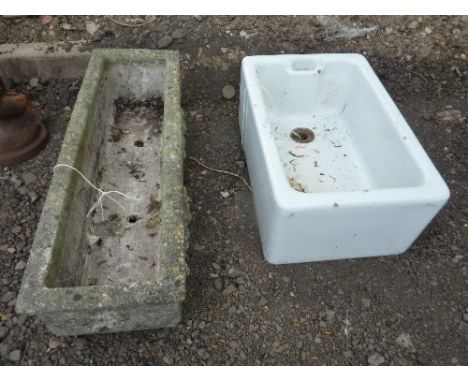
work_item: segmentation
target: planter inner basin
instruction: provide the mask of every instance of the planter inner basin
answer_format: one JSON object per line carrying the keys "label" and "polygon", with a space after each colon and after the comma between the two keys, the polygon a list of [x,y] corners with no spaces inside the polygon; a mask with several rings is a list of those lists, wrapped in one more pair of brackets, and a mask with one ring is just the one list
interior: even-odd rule
{"label": "planter inner basin", "polygon": [[252,185],[256,212],[265,256],[271,263],[292,263],[334,259],[399,254],[406,250],[445,203],[449,196],[448,188],[387,92],[364,57],[356,54],[313,54],[305,55],[254,56],[243,59],[241,77],[240,128]]}
{"label": "planter inner basin", "polygon": [[38,227],[17,304],[18,311],[37,315],[43,319],[50,330],[58,336],[146,329],[174,326],[180,319],[182,302],[185,298],[185,278],[187,270],[185,256],[188,240],[187,224],[189,217],[186,193],[183,185],[184,125],[180,105],[180,88],[178,56],[176,52],[164,51],[103,49],[93,51],[70,121]]}

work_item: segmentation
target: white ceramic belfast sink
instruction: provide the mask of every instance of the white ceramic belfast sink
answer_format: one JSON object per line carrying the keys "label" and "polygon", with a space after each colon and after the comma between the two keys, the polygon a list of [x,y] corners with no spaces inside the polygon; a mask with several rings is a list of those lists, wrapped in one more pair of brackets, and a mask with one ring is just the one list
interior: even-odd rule
{"label": "white ceramic belfast sink", "polygon": [[239,119],[243,146],[247,161],[264,255],[269,262],[276,264],[398,254],[406,250],[443,206],[450,196],[448,188],[387,92],[364,57],[357,54],[313,54],[305,55],[252,56],[244,58],[242,62]]}

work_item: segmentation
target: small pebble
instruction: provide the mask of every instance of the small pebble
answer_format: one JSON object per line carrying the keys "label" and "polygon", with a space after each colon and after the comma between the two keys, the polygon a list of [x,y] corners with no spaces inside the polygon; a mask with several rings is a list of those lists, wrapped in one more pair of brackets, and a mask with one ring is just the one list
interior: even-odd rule
{"label": "small pebble", "polygon": [[368,357],[368,361],[369,365],[374,366],[378,366],[383,363],[385,362],[385,360],[383,356],[381,354],[377,353],[373,353]]}
{"label": "small pebble", "polygon": [[169,27],[168,23],[163,21],[164,22],[159,23],[155,26],[155,30],[158,32],[164,32],[168,31]]}
{"label": "small pebble", "polygon": [[327,310],[325,311],[326,313],[326,320],[330,322],[332,322],[334,319],[335,315],[335,311],[333,310]]}
{"label": "small pebble", "polygon": [[24,183],[23,179],[19,176],[17,175],[13,175],[10,179],[10,180],[13,184],[15,188],[15,189],[19,189]]}
{"label": "small pebble", "polygon": [[453,259],[452,257],[452,262],[456,264],[457,264],[465,257],[462,255],[456,255]]}
{"label": "small pebble", "polygon": [[12,291],[7,291],[2,297],[1,302],[6,303],[12,300],[16,297],[16,293]]}
{"label": "small pebble", "polygon": [[453,109],[451,105],[447,105],[445,110],[438,112],[436,115],[437,118],[442,121],[447,122],[461,123],[466,119],[461,111],[457,109]]}
{"label": "small pebble", "polygon": [[8,352],[8,346],[6,344],[2,343],[0,343],[0,358],[2,358],[6,357],[6,356]]}
{"label": "small pebble", "polygon": [[22,195],[26,195],[29,191],[27,187],[25,186],[21,186],[23,187],[20,187],[16,190]]}
{"label": "small pebble", "polygon": [[221,270],[221,266],[217,263],[212,263],[212,266],[215,271],[218,272]]}
{"label": "small pebble", "polygon": [[363,298],[362,297],[361,302],[363,306],[363,307],[368,308],[369,308],[371,304],[371,300],[367,298]]}
{"label": "small pebble", "polygon": [[234,305],[233,305],[228,309],[228,313],[231,315],[232,315],[236,314],[237,310],[236,306]]}
{"label": "small pebble", "polygon": [[215,279],[214,282],[215,289],[218,290],[218,291],[222,289],[222,283],[220,279]]}
{"label": "small pebble", "polygon": [[0,327],[0,340],[1,340],[6,337],[6,336],[8,333],[8,329],[5,327]]}
{"label": "small pebble", "polygon": [[224,289],[225,290],[221,293],[225,296],[229,295],[235,292],[236,292],[237,289],[233,286],[235,285],[230,284]]}
{"label": "small pebble", "polygon": [[88,20],[87,22],[86,20],[85,26],[88,33],[92,36],[98,31],[99,27],[99,25],[93,22]]}
{"label": "small pebble", "polygon": [[16,270],[23,270],[26,266],[26,262],[22,260],[21,260],[16,264],[15,269]]}
{"label": "small pebble", "polygon": [[49,339],[48,347],[48,351],[52,350],[60,346],[61,344],[61,342],[56,338],[53,337]]}
{"label": "small pebble", "polygon": [[13,351],[9,353],[8,357],[10,361],[14,362],[18,362],[21,358],[21,351],[19,350],[13,350]]}
{"label": "small pebble", "polygon": [[239,277],[242,276],[242,272],[239,269],[232,267],[228,269],[228,275],[230,278],[234,278],[234,279]]}
{"label": "small pebble", "polygon": [[244,169],[245,167],[245,162],[241,160],[242,161],[237,161],[236,163],[237,167],[241,168],[239,169]]}
{"label": "small pebble", "polygon": [[29,197],[30,197],[31,203],[35,203],[38,199],[39,198],[37,194],[34,192],[32,191],[28,193]]}
{"label": "small pebble", "polygon": [[29,82],[30,86],[34,88],[38,86],[39,82],[39,79],[35,77],[33,79],[32,77],[30,81]]}
{"label": "small pebble", "polygon": [[233,86],[229,85],[225,85],[222,89],[222,94],[224,98],[229,100],[233,98],[234,98],[235,94],[235,90]]}
{"label": "small pebble", "polygon": [[353,353],[350,351],[346,351],[343,353],[344,357],[349,359],[353,358]]}
{"label": "small pebble", "polygon": [[46,25],[53,21],[53,17],[49,15],[45,15],[47,16],[42,16],[40,20],[42,25]]}
{"label": "small pebble", "polygon": [[196,251],[201,251],[205,249],[205,246],[201,245],[202,244],[195,243],[193,246]]}
{"label": "small pebble", "polygon": [[172,43],[173,39],[171,36],[163,36],[162,38],[158,40],[157,45],[159,49],[162,49],[167,47]]}
{"label": "small pebble", "polygon": [[396,339],[396,344],[402,348],[412,350],[410,351],[414,351],[415,350],[410,338],[410,335],[406,333],[402,333],[404,334],[400,334]]}
{"label": "small pebble", "polygon": [[181,39],[185,37],[185,30],[181,28],[178,28],[180,29],[176,29],[172,34],[172,37],[175,39]]}

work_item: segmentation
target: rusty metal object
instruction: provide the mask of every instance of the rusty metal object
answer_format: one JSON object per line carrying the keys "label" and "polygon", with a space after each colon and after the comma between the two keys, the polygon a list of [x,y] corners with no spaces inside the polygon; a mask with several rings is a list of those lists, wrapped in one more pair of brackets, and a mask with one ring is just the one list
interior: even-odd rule
{"label": "rusty metal object", "polygon": [[26,96],[22,94],[10,91],[6,91],[2,89],[0,83],[0,166],[9,166],[18,164],[31,158],[38,154],[46,144],[48,140],[48,136],[47,129],[41,124],[39,112],[33,108],[32,104]]}

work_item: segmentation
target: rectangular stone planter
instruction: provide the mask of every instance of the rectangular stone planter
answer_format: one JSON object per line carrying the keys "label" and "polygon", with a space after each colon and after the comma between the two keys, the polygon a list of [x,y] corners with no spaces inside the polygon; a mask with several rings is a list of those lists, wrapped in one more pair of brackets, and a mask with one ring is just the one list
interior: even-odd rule
{"label": "rectangular stone planter", "polygon": [[45,322],[49,330],[58,335],[74,335],[170,327],[176,325],[181,315],[181,305],[185,298],[185,281],[187,270],[185,256],[188,240],[188,225],[189,216],[186,192],[183,184],[184,136],[185,126],[180,105],[180,78],[177,52],[168,51],[103,49],[94,51],[89,62],[64,140],[58,162],[78,169],[91,183],[104,191],[117,190],[129,197],[114,193],[110,194],[121,206],[106,196],[102,198],[103,205],[88,213],[100,194],[75,171],[66,167],[56,167],[38,227],[16,306],[18,312],[36,315]]}

